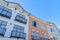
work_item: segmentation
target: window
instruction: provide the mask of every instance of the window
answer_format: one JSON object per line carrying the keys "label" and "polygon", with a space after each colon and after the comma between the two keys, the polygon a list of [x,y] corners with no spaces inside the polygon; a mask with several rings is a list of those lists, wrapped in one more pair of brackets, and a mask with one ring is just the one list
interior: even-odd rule
{"label": "window", "polygon": [[24,27],[18,26],[19,25],[14,25],[14,27],[11,34],[11,37],[20,38],[24,38],[25,40],[26,34],[25,32],[24,34]]}
{"label": "window", "polygon": [[25,17],[18,15],[15,17],[15,21],[19,21],[18,22],[26,24],[27,23],[27,19],[25,19]]}
{"label": "window", "polygon": [[32,31],[32,40],[40,40],[40,33],[35,31]]}
{"label": "window", "polygon": [[53,29],[51,27],[51,32],[53,32]]}
{"label": "window", "polygon": [[48,40],[48,36],[43,33],[42,34],[42,40]]}
{"label": "window", "polygon": [[41,29],[46,30],[46,26],[42,24],[41,25]]}
{"label": "window", "polygon": [[10,18],[12,14],[12,10],[9,9],[0,5],[0,16],[2,16],[10,19]]}
{"label": "window", "polygon": [[1,13],[4,8],[4,7],[0,5],[0,15]]}
{"label": "window", "polygon": [[52,37],[51,40],[53,40]]}
{"label": "window", "polygon": [[37,25],[39,24],[35,21],[32,21],[32,25],[35,27],[39,26]]}
{"label": "window", "polygon": [[52,28],[50,28],[51,33],[52,32],[54,32],[56,31]]}
{"label": "window", "polygon": [[3,35],[4,36],[6,29],[7,22],[0,20],[0,35]]}
{"label": "window", "polygon": [[53,40],[56,40],[55,36],[54,38],[53,36]]}

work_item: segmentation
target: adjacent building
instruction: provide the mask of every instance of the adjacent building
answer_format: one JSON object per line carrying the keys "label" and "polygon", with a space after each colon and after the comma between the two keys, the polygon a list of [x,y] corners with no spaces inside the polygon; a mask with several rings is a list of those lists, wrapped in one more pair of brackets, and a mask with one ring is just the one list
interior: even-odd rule
{"label": "adjacent building", "polygon": [[58,28],[59,40],[60,40],[60,29]]}
{"label": "adjacent building", "polygon": [[49,39],[52,40],[59,40],[58,29],[54,23],[48,22],[48,31]]}
{"label": "adjacent building", "polygon": [[47,26],[46,22],[43,21],[39,19],[34,16],[30,15],[29,18],[29,40],[48,40],[49,39],[48,34]]}

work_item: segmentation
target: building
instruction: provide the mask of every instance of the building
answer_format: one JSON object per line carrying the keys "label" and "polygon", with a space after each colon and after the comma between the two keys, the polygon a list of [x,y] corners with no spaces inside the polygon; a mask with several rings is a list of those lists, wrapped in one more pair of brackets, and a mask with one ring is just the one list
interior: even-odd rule
{"label": "building", "polygon": [[58,28],[59,40],[60,40],[60,29]]}
{"label": "building", "polygon": [[[18,3],[8,2],[4,0],[0,0],[0,40],[51,40],[49,39],[53,40],[52,39],[54,40],[59,38],[58,35],[56,26],[53,24],[42,20],[32,15],[24,10]],[[52,25],[51,26],[51,24],[52,24]]]}
{"label": "building", "polygon": [[28,36],[29,22],[29,15],[18,3],[8,2],[4,0],[0,0],[0,40],[18,40],[16,39],[21,40],[28,40]]}
{"label": "building", "polygon": [[49,39],[52,40],[59,40],[58,29],[54,23],[48,22],[48,31]]}
{"label": "building", "polygon": [[47,23],[39,19],[34,16],[30,15],[29,18],[29,40],[48,40],[49,39],[48,35],[47,24]]}
{"label": "building", "polygon": [[58,32],[60,36],[60,29],[58,29]]}

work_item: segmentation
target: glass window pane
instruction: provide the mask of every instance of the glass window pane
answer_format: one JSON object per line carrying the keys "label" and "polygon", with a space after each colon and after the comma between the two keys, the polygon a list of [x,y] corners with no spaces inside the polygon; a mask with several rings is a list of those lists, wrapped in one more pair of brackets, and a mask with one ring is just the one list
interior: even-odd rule
{"label": "glass window pane", "polygon": [[4,7],[0,5],[0,9],[3,9]]}
{"label": "glass window pane", "polygon": [[7,16],[10,17],[11,17],[11,13],[9,12],[7,12]]}
{"label": "glass window pane", "polygon": [[25,22],[27,22],[27,19],[25,19]]}
{"label": "glass window pane", "polygon": [[5,29],[4,28],[0,28],[0,34],[5,34]]}
{"label": "glass window pane", "polygon": [[2,14],[6,15],[7,12],[4,10],[3,10]]}
{"label": "glass window pane", "polygon": [[20,35],[20,33],[17,33],[18,38]]}
{"label": "glass window pane", "polygon": [[45,30],[46,28],[46,26],[42,24],[41,25],[41,29]]}
{"label": "glass window pane", "polygon": [[5,7],[4,10],[7,11],[8,11],[8,8]]}
{"label": "glass window pane", "polygon": [[32,25],[35,27],[37,27],[37,22],[36,21],[32,21]]}
{"label": "glass window pane", "polygon": [[24,17],[22,21],[25,22],[25,18]]}
{"label": "glass window pane", "polygon": [[20,17],[18,16],[16,16],[16,19],[20,19]]}
{"label": "glass window pane", "polygon": [[18,31],[20,32],[24,32],[24,30],[19,29]]}
{"label": "glass window pane", "polygon": [[13,11],[7,8],[3,9],[6,10],[6,11],[11,13]]}
{"label": "glass window pane", "polygon": [[2,21],[2,25],[6,25],[7,23],[8,22]]}
{"label": "glass window pane", "polygon": [[3,34],[4,36],[6,29],[6,27],[5,29],[7,22],[0,20],[0,25],[1,23],[0,28],[0,34]]}
{"label": "glass window pane", "polygon": [[18,33],[19,32],[22,30],[18,29]]}
{"label": "glass window pane", "polygon": [[23,18],[21,16],[19,20],[21,20],[22,22]]}
{"label": "glass window pane", "polygon": [[18,29],[13,29],[15,31]]}
{"label": "glass window pane", "polygon": [[2,11],[2,9],[0,9],[0,14]]}
{"label": "glass window pane", "polygon": [[5,28],[5,25],[1,25],[2,28]]}
{"label": "glass window pane", "polygon": [[1,21],[0,19],[0,23],[1,25]]}
{"label": "glass window pane", "polygon": [[18,33],[14,32],[13,31],[12,36],[16,36],[16,34]]}
{"label": "glass window pane", "polygon": [[12,10],[9,9],[9,12],[12,13]]}

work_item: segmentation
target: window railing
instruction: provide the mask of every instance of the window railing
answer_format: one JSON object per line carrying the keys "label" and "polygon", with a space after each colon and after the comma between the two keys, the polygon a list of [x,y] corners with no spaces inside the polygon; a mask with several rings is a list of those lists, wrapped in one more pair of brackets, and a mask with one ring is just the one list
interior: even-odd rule
{"label": "window railing", "polygon": [[15,32],[15,34],[12,30],[11,37],[18,38],[20,38],[25,39],[26,37],[26,33],[22,32],[18,32],[20,33]]}
{"label": "window railing", "polygon": [[15,21],[17,21],[21,23],[27,24],[27,19],[24,18],[18,15],[17,15],[15,19]]}

